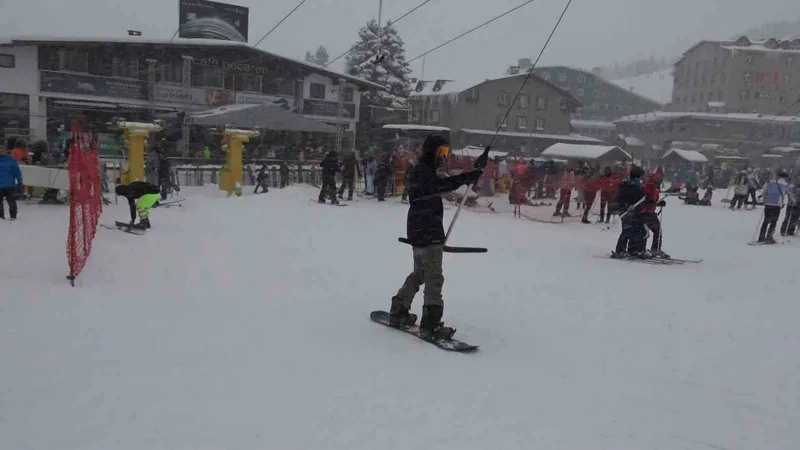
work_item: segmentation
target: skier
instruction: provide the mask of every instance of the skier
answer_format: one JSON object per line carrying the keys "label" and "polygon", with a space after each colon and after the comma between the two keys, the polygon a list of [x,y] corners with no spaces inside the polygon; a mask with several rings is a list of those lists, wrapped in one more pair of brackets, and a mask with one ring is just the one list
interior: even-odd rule
{"label": "skier", "polygon": [[264,163],[257,173],[255,182],[256,186],[254,190],[254,194],[259,194],[259,188],[261,189],[261,193],[266,193],[270,191],[268,187],[269,183],[269,178],[267,163]]}
{"label": "skier", "polygon": [[596,198],[599,187],[599,182],[595,175],[594,171],[588,164],[585,168],[583,180],[584,209],[581,222],[585,224],[591,224],[592,222],[588,218]]}
{"label": "skier", "polygon": [[288,166],[285,161],[281,161],[279,165],[280,184],[280,188],[282,189],[289,185],[290,179],[290,170]]}
{"label": "skier", "polygon": [[598,181],[600,192],[600,205],[599,222],[609,223],[613,212],[611,208],[617,184],[617,181],[613,173],[611,168],[607,166],[603,169],[603,173],[600,177]]}
{"label": "skier", "polygon": [[730,202],[730,210],[734,210],[735,207],[739,211],[745,202],[748,195],[749,183],[748,173],[742,169],[737,175],[734,180],[734,195]]}
{"label": "skier", "polygon": [[[463,185],[475,184],[481,176],[483,171],[477,168],[452,177],[441,177],[437,172],[437,168],[444,164],[450,150],[449,142],[441,136],[432,134],[427,136],[422,146],[421,154],[410,175],[409,198],[410,203],[407,219],[407,236],[413,248],[413,270],[391,301],[390,320],[393,325],[412,325],[416,320],[416,315],[409,312],[414,297],[421,285],[425,284],[423,312],[419,327],[424,332],[438,338],[450,338],[454,332],[452,328],[444,326],[442,322],[443,311],[442,288],[444,281],[442,270],[443,252],[445,237],[443,222],[444,211],[441,194],[452,191]],[[485,166],[488,158],[479,157],[475,164],[476,167]]]}
{"label": "skier", "polygon": [[745,204],[750,203],[752,204],[752,207],[748,209],[754,209],[757,207],[757,203],[756,192],[760,184],[760,180],[757,173],[753,169],[749,168],[747,169],[748,179],[748,190],[747,195],[751,201],[745,200]]}
{"label": "skier", "polygon": [[348,196],[347,200],[352,201],[353,199],[353,195],[355,180],[358,170],[357,160],[354,152],[349,152],[344,158],[341,168],[343,180],[338,192],[338,198],[343,200],[343,196],[346,186],[348,191]]}
{"label": "skier", "polygon": [[794,203],[790,203],[787,205],[787,209],[783,223],[782,223],[780,231],[782,236],[794,236],[797,225],[800,220],[800,177],[797,177],[794,186],[790,188],[792,196],[794,197]]}
{"label": "skier", "polygon": [[795,204],[795,199],[788,183],[788,174],[782,171],[777,174],[777,180],[770,180],[765,184],[762,192],[762,196],[764,207],[764,213],[763,222],[759,234],[758,243],[774,244],[776,242],[773,237],[774,231],[786,196],[789,204]]}
{"label": "skier", "polygon": [[377,170],[377,164],[374,156],[371,152],[365,157],[363,165],[365,175],[365,189],[364,194],[368,196],[374,195],[374,185],[375,177]]}
{"label": "skier", "polygon": [[318,200],[319,203],[325,203],[325,197],[328,197],[334,205],[339,204],[338,200],[336,197],[336,182],[335,177],[337,172],[339,171],[338,156],[335,150],[330,150],[323,159],[320,164],[322,171],[322,184],[319,195]]}
{"label": "skier", "polygon": [[641,185],[641,178],[645,172],[640,167],[635,166],[630,169],[629,178],[617,187],[617,209],[621,214],[622,230],[618,239],[615,251],[612,254],[612,258],[624,258],[629,257],[646,258],[645,249],[646,232],[644,222],[640,212],[641,204],[636,205],[645,195]]}
{"label": "skier", "polygon": [[385,196],[392,169],[392,161],[393,155],[389,152],[387,152],[382,155],[381,160],[377,167],[376,173],[374,178],[374,182],[378,201],[385,201]]}
{"label": "skier", "polygon": [[568,166],[562,175],[559,197],[553,216],[572,217],[569,213],[570,199],[573,187],[574,187],[574,173]]}
{"label": "skier", "polygon": [[654,257],[668,259],[670,256],[661,250],[661,226],[659,218],[655,211],[656,207],[664,207],[667,203],[663,200],[659,200],[659,192],[653,173],[647,177],[642,187],[643,192],[646,197],[640,208],[642,220],[644,224],[652,233],[653,238],[651,245],[650,255]]}
{"label": "skier", "polygon": [[136,217],[138,211],[140,221],[137,226],[147,229],[151,227],[149,219],[149,212],[152,207],[158,206],[161,191],[158,185],[141,181],[136,181],[126,185],[120,185],[116,186],[115,191],[117,195],[125,197],[128,201],[131,217],[130,226],[133,228]]}
{"label": "skier", "polygon": [[9,156],[7,147],[0,145],[0,220],[4,220],[5,216],[3,204],[3,198],[7,201],[9,206],[10,220],[16,220],[18,211],[16,199],[18,192],[22,192],[22,177],[20,168],[18,163],[13,157]]}

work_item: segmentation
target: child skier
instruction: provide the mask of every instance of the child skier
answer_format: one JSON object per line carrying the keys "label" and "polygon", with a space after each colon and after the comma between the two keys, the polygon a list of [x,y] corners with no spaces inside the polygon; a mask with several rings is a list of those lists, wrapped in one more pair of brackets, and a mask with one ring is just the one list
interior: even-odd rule
{"label": "child skier", "polygon": [[436,170],[442,166],[450,151],[449,142],[441,136],[432,134],[427,136],[422,146],[421,154],[409,178],[409,207],[407,219],[407,236],[413,248],[413,270],[391,301],[390,321],[394,326],[414,324],[417,316],[409,312],[414,297],[421,285],[425,284],[423,312],[419,327],[424,332],[438,338],[450,338],[455,330],[442,324],[443,309],[442,290],[444,279],[442,271],[443,249],[445,238],[443,223],[444,212],[441,195],[454,190],[461,186],[476,183],[481,176],[483,171],[477,167],[485,167],[488,158],[480,157],[475,163],[476,169],[451,177],[441,177]]}
{"label": "child skier", "polygon": [[640,205],[641,217],[644,224],[651,232],[653,237],[651,245],[650,255],[657,258],[669,258],[669,255],[661,250],[661,226],[659,218],[655,211],[656,207],[664,207],[667,203],[663,200],[659,200],[659,191],[654,177],[655,173],[646,177],[645,182],[642,187],[643,192],[646,197],[645,201]]}
{"label": "child skier", "polygon": [[617,211],[621,213],[622,230],[618,239],[615,251],[612,254],[612,258],[624,258],[631,257],[644,258],[648,255],[644,252],[646,245],[646,232],[641,210],[641,205],[640,201],[645,195],[641,185],[641,178],[645,172],[640,167],[634,166],[630,170],[628,179],[619,185],[617,191]]}
{"label": "child skier", "polygon": [[128,185],[118,185],[115,189],[116,194],[124,197],[128,200],[131,218],[130,226],[134,226],[135,218],[136,220],[137,211],[140,219],[138,226],[147,229],[151,227],[149,219],[149,212],[151,208],[157,206],[161,191],[158,185],[153,184],[141,181],[135,181]]}
{"label": "child skier", "polygon": [[777,180],[770,180],[764,186],[762,196],[764,207],[764,213],[763,222],[760,231],[758,241],[760,243],[772,244],[776,243],[773,236],[778,219],[786,197],[789,204],[795,204],[795,199],[788,183],[788,174],[784,172],[777,173]]}

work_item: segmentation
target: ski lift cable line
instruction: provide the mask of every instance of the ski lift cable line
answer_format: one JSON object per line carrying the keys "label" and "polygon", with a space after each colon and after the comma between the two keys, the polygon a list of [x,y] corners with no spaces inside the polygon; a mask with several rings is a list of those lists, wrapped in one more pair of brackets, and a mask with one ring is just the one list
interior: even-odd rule
{"label": "ski lift cable line", "polygon": [[528,0],[523,3],[493,18],[488,20],[473,28],[431,49],[408,61],[409,64],[443,47],[485,26],[501,18],[506,16],[527,5],[534,2],[536,0]]}
{"label": "ski lift cable line", "polygon": [[[428,3],[433,0],[426,0],[421,3],[400,16],[396,19],[392,21],[388,21],[387,23],[395,24]],[[346,51],[330,61],[323,67],[329,67],[333,63],[345,56],[357,48],[358,44],[355,44]]]}
{"label": "ski lift cable line", "polygon": [[256,47],[262,42],[282,24],[286,20],[298,9],[308,0],[302,0],[290,11],[277,23],[263,36],[252,46]]}

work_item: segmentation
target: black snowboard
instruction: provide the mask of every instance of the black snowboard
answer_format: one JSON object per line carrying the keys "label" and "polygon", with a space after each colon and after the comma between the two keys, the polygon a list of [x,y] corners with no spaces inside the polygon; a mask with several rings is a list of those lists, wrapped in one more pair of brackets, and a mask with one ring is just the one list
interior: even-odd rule
{"label": "black snowboard", "polygon": [[417,337],[444,350],[466,353],[476,351],[479,347],[475,345],[471,345],[454,339],[436,339],[430,338],[423,334],[416,325],[408,326],[402,326],[398,327],[390,325],[389,320],[389,313],[384,311],[373,311],[370,315],[370,319],[375,322],[397,330]]}

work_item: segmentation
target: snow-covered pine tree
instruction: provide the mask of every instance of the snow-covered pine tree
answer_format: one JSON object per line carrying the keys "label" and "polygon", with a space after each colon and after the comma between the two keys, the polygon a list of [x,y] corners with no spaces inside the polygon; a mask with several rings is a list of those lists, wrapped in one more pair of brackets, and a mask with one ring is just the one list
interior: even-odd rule
{"label": "snow-covered pine tree", "polygon": [[315,60],[314,54],[313,56],[311,52],[306,52],[304,58],[305,62],[316,63]]}
{"label": "snow-covered pine tree", "polygon": [[348,74],[355,76],[386,86],[389,91],[365,92],[361,100],[373,105],[400,108],[404,107],[411,90],[410,76],[411,70],[405,56],[404,43],[394,26],[388,21],[384,27],[379,29],[377,21],[373,19],[358,31],[359,39],[346,59],[346,70]]}
{"label": "snow-covered pine tree", "polygon": [[319,65],[324,66],[328,63],[330,57],[328,52],[324,46],[319,46],[315,53],[314,58],[314,62]]}

